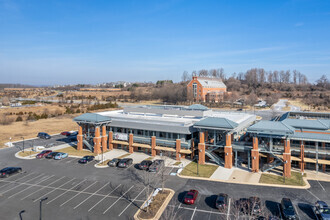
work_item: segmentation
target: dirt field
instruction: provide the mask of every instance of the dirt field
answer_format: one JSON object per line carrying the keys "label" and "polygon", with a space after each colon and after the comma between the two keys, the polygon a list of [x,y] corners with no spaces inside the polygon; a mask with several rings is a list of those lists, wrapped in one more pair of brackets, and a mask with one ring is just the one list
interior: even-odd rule
{"label": "dirt field", "polygon": [[9,125],[0,125],[0,148],[3,147],[5,143],[9,142],[9,138],[11,137],[13,141],[17,141],[21,140],[22,135],[25,139],[32,138],[36,137],[37,133],[41,131],[51,134],[59,133],[66,130],[76,130],[78,127],[76,123],[71,120],[78,115],[65,115],[59,117],[47,119],[43,119],[36,121],[25,123],[27,122],[15,122]]}

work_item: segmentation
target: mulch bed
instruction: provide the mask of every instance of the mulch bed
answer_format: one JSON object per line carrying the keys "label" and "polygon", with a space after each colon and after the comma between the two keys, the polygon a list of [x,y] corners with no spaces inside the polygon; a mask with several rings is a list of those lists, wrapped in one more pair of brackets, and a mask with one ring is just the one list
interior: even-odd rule
{"label": "mulch bed", "polygon": [[153,199],[153,200],[149,206],[148,208],[148,212],[147,213],[147,208],[142,209],[138,216],[138,218],[145,219],[149,219],[154,217],[166,199],[167,197],[170,193],[170,191],[166,190],[162,191],[160,191]]}

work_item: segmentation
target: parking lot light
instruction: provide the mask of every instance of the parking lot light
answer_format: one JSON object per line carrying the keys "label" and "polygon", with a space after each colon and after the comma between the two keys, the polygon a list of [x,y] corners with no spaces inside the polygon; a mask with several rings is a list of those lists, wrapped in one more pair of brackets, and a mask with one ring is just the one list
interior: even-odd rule
{"label": "parking lot light", "polygon": [[40,199],[40,218],[38,219],[42,220],[42,202],[48,199],[48,197],[47,197]]}
{"label": "parking lot light", "polygon": [[22,213],[26,212],[24,211],[26,210],[22,210],[21,212],[20,210],[19,217],[20,215],[20,220],[22,220]]}

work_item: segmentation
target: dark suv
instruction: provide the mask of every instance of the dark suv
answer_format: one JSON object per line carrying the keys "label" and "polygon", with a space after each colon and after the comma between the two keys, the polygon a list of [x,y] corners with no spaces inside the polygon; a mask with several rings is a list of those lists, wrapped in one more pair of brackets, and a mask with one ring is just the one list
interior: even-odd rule
{"label": "dark suv", "polygon": [[295,219],[293,220],[299,219],[297,215],[294,207],[290,199],[288,198],[283,198],[281,202],[281,211],[284,219],[290,220]]}
{"label": "dark suv", "polygon": [[150,160],[144,160],[138,165],[139,169],[144,170],[148,170],[150,166],[153,162]]}
{"label": "dark suv", "polygon": [[125,159],[121,159],[118,164],[118,167],[122,168],[126,168],[130,166],[131,164],[132,166],[133,160],[132,158],[123,158]]}
{"label": "dark suv", "polygon": [[10,176],[11,175],[22,172],[22,168],[20,167],[9,167],[5,168],[1,170],[0,171],[0,177],[4,177],[6,178]]}
{"label": "dark suv", "polygon": [[38,137],[42,139],[49,139],[52,137],[50,135],[44,132],[39,132],[37,136]]}

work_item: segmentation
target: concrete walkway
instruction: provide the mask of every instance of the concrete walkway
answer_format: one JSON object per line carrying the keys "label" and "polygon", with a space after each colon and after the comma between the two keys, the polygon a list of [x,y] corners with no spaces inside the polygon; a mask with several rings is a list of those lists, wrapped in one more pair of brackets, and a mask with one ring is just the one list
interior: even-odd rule
{"label": "concrete walkway", "polygon": [[210,179],[226,180],[230,180],[229,179],[232,175],[234,171],[234,168],[230,169],[227,169],[221,166],[219,166],[211,176]]}

